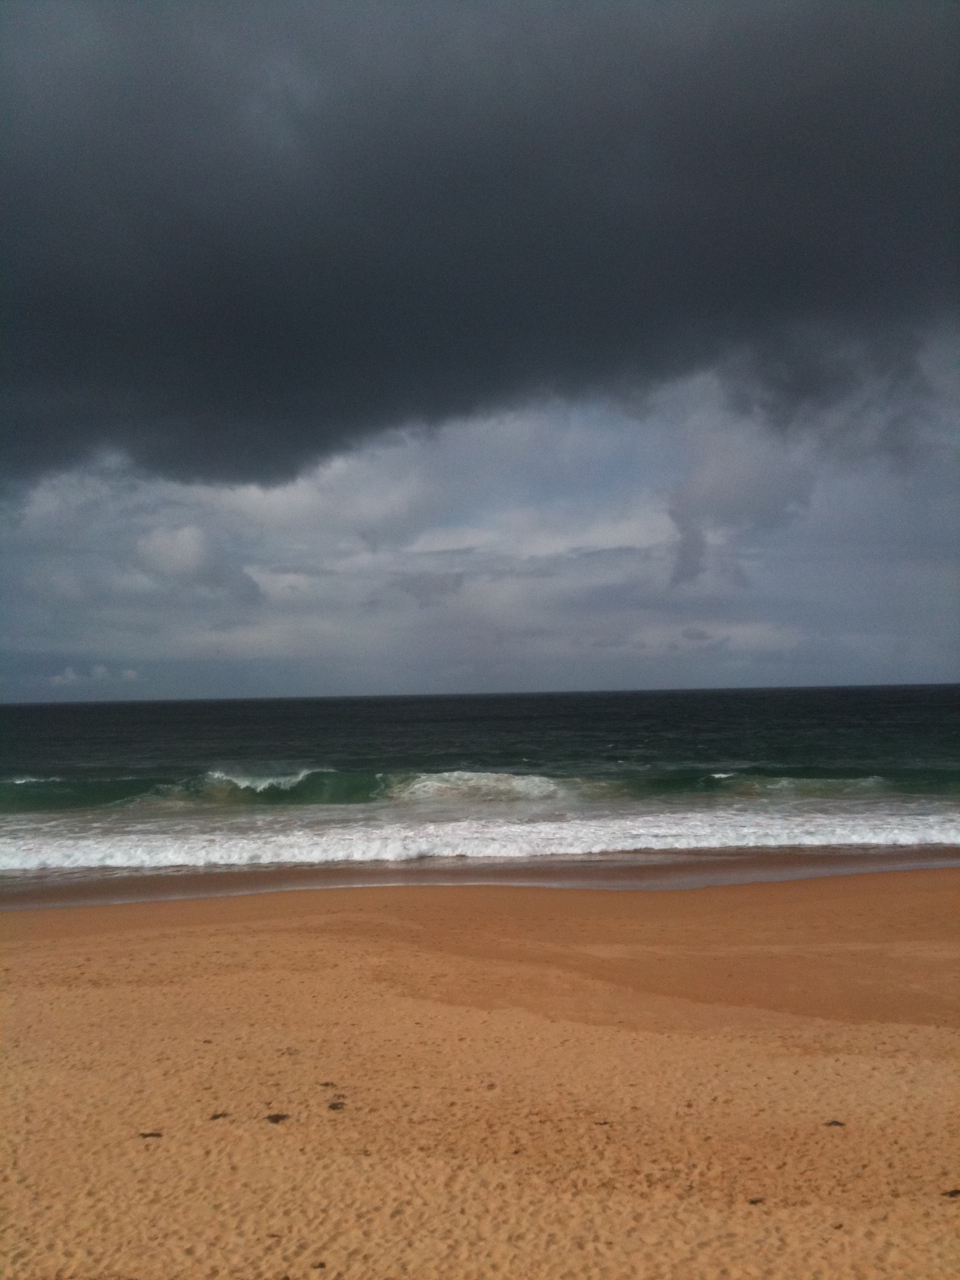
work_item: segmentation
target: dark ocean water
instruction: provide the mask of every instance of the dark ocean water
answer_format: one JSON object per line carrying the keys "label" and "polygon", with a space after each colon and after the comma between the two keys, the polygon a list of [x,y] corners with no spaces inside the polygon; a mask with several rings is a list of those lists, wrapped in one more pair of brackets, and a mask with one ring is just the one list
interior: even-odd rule
{"label": "dark ocean water", "polygon": [[46,705],[0,707],[0,870],[99,867],[142,868],[409,860],[436,857],[523,859],[629,850],[665,851],[746,846],[925,846],[960,844],[960,686],[775,690]]}

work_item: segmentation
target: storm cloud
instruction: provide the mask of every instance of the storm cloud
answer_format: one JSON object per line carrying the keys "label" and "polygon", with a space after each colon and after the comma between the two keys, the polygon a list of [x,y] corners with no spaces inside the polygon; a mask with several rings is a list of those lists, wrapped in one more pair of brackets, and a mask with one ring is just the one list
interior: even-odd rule
{"label": "storm cloud", "polygon": [[[956,323],[956,106],[953,89],[960,12],[953,3],[815,3],[449,3],[41,3],[3,6],[7,287],[13,318],[4,361],[3,468],[26,479],[117,450],[144,469],[179,480],[277,482],[383,428],[491,412],[540,400],[605,396],[637,409],[666,381],[712,369],[734,412],[760,419],[781,436],[805,424],[833,448],[904,450],[924,396],[923,345]],[[684,541],[674,572],[680,583],[699,573],[709,519],[726,520],[722,474],[700,491],[693,479],[675,494],[671,513]],[[199,534],[180,531],[139,545],[140,565],[173,564],[211,589],[255,590],[223,568]],[[809,502],[812,484],[801,463],[779,480],[785,505]]]}

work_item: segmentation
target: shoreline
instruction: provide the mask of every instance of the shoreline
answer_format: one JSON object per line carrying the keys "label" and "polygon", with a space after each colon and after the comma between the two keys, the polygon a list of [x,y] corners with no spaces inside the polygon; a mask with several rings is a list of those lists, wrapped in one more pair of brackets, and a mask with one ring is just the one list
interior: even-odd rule
{"label": "shoreline", "polygon": [[605,854],[538,857],[532,859],[428,858],[399,862],[288,863],[161,868],[52,868],[0,872],[0,912],[237,896],[330,889],[436,886],[502,886],[615,891],[670,891],[759,883],[771,883],[827,877],[960,867],[960,845],[793,846],[643,850]]}

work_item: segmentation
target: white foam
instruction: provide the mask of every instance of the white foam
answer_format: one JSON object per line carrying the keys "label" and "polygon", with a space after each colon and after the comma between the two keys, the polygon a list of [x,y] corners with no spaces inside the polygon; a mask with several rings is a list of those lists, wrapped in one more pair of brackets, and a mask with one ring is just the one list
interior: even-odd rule
{"label": "white foam", "polygon": [[333,772],[329,770],[313,768],[304,768],[293,774],[287,774],[260,776],[228,772],[224,770],[211,770],[206,774],[206,778],[218,783],[227,783],[239,788],[260,793],[272,788],[283,790],[290,790],[311,775],[321,772]]}
{"label": "white foam", "polygon": [[411,779],[391,784],[388,793],[390,799],[402,802],[433,802],[477,800],[486,801],[533,801],[554,799],[568,793],[569,785],[547,777],[527,774],[521,775],[494,772],[448,771],[430,774],[420,774]]}
{"label": "white foam", "polygon": [[699,848],[960,844],[960,807],[942,802],[903,802],[880,806],[778,807],[740,803],[697,807],[653,807],[626,814],[519,821],[481,818],[423,821],[364,816],[352,819],[341,810],[339,821],[322,814],[259,812],[228,819],[114,822],[77,815],[5,819],[0,828],[0,870],[85,867],[153,867],[303,863],[397,862],[436,857],[519,859],[640,850],[657,855]]}

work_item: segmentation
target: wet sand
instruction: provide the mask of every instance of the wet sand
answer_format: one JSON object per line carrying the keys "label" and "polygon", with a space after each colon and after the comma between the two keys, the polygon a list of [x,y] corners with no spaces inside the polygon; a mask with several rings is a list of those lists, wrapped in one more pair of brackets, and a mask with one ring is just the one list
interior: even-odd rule
{"label": "wet sand", "polygon": [[518,858],[428,858],[391,862],[277,863],[164,868],[63,868],[0,872],[0,911],[267,893],[308,889],[436,885],[501,885],[614,890],[665,890],[902,870],[960,867],[960,847],[953,845],[869,846],[816,846],[740,847],[640,850],[604,854]]}
{"label": "wet sand", "polygon": [[915,1277],[926,1280],[960,1274],[960,870],[933,869],[648,893],[467,885],[350,888],[6,912],[0,918],[3,944],[3,1280],[168,1280],[186,1278],[429,1277]]}

